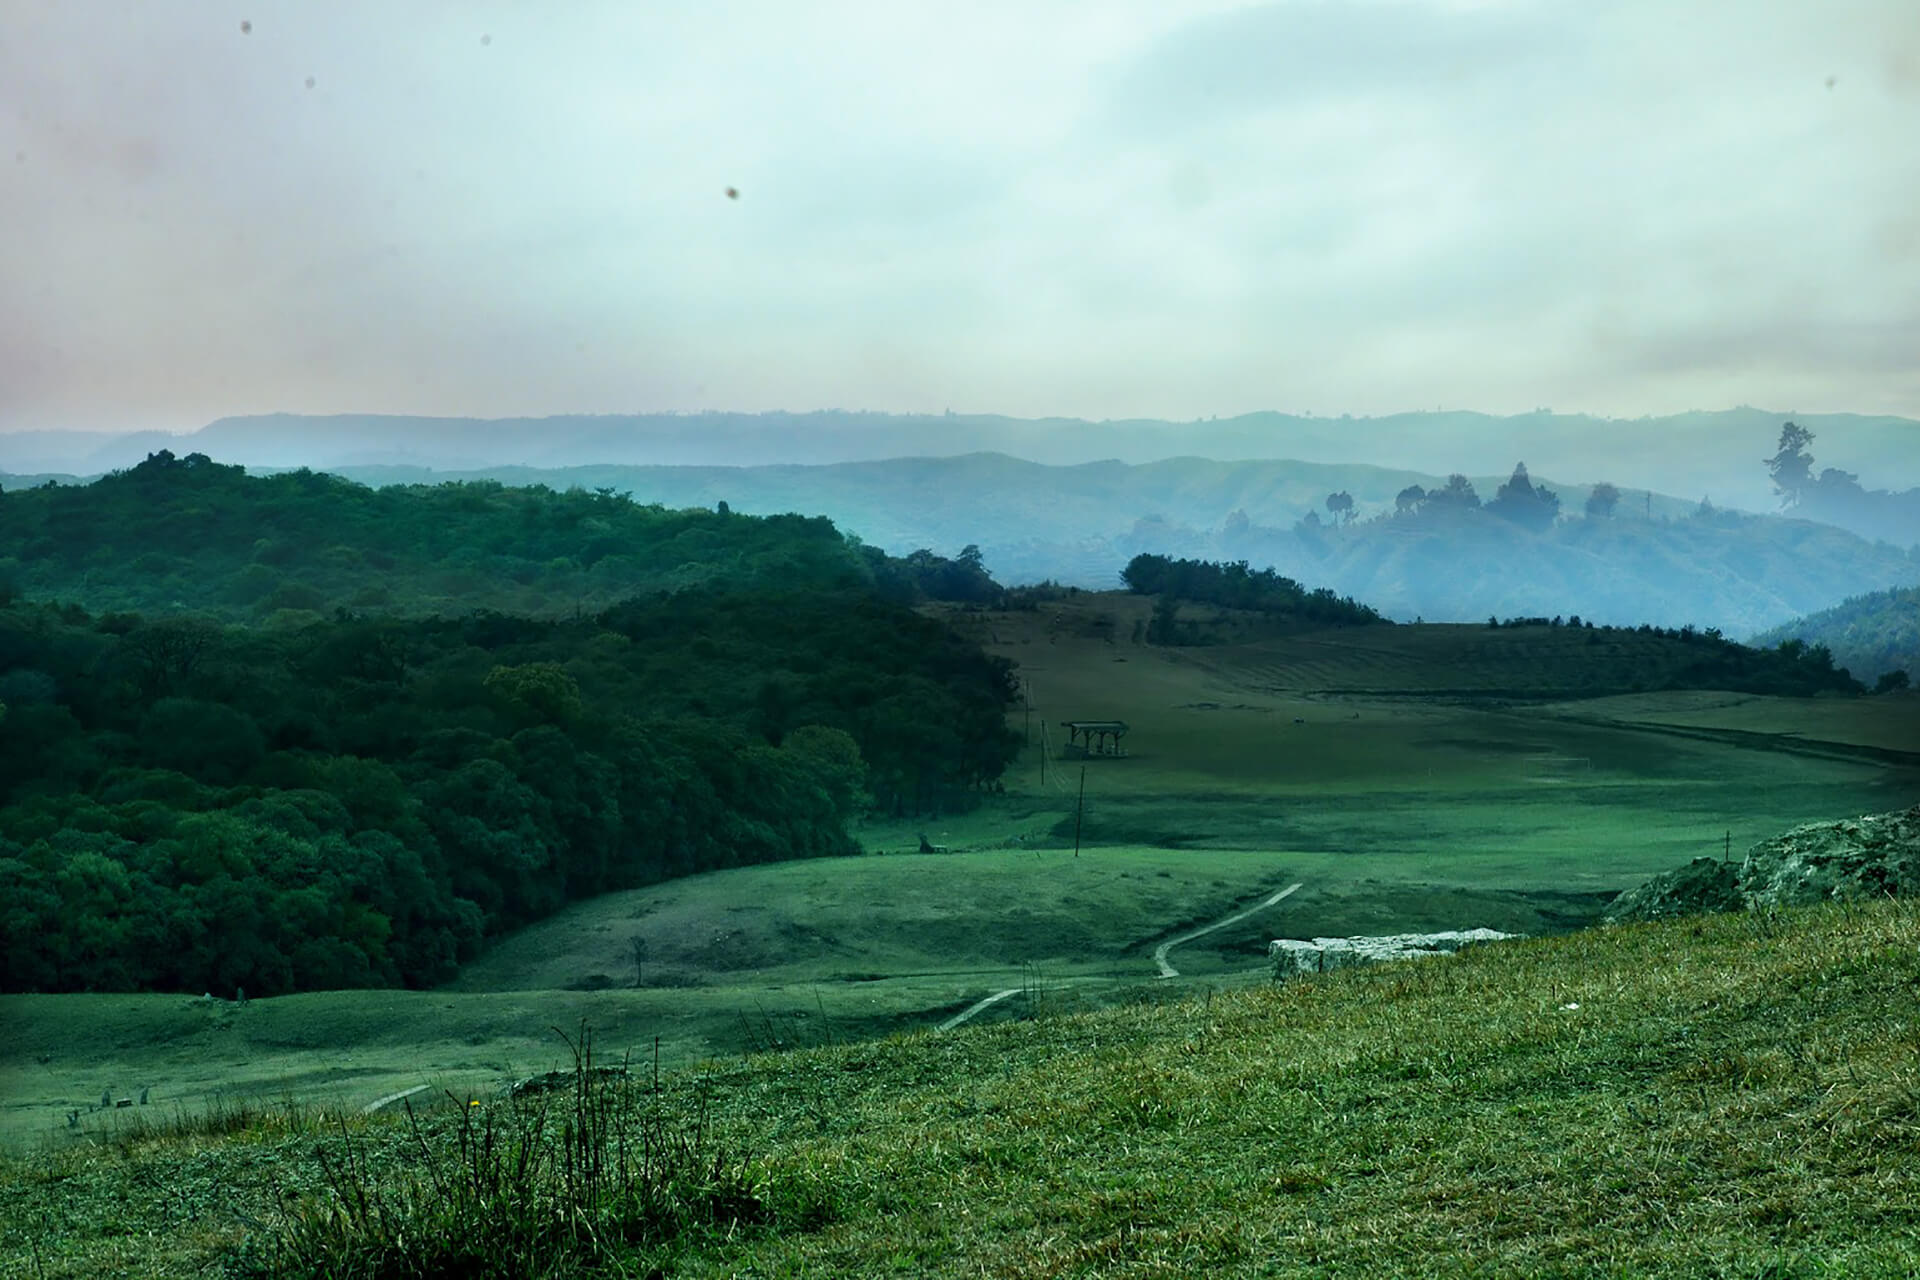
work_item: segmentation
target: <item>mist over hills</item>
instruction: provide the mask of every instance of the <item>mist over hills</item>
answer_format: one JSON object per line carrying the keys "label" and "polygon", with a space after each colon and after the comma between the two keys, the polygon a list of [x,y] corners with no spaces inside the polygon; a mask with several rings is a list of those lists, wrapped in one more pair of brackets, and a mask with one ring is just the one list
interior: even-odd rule
{"label": "mist over hills", "polygon": [[[1749,515],[1659,493],[1626,492],[1608,519],[1582,516],[1592,488],[1535,475],[1560,501],[1558,522],[1529,528],[1479,508],[1401,510],[1398,500],[1408,489],[1439,490],[1446,480],[1434,474],[1352,464],[1174,459],[1139,465],[1105,462],[1053,467],[992,453],[813,466],[497,468],[455,472],[391,466],[336,468],[343,477],[378,487],[472,481],[561,490],[606,490],[671,509],[727,507],[743,515],[824,514],[843,532],[896,556],[927,547],[947,556],[974,544],[997,579],[1008,586],[1048,580],[1090,589],[1113,589],[1126,562],[1140,552],[1251,563],[1368,603],[1398,620],[1479,621],[1489,617],[1577,615],[1600,624],[1714,627],[1739,638],[1830,607],[1844,598],[1920,582],[1920,554],[1807,520]],[[1493,499],[1506,475],[1475,475],[1469,480],[1477,494]],[[1325,504],[1336,492],[1353,500],[1340,519]]]}
{"label": "mist over hills", "polygon": [[[1742,637],[1826,608],[1847,597],[1920,582],[1920,486],[1920,453],[1920,422],[1849,415],[1802,416],[1799,450],[1788,456],[1779,414],[1747,408],[1625,421],[1543,412],[1504,418],[1458,411],[1351,420],[1266,413],[1188,423],[855,413],[648,415],[495,420],[283,415],[225,418],[180,439],[150,432],[107,437],[54,433],[0,436],[0,472],[96,472],[131,467],[161,444],[264,470],[313,467],[377,486],[482,479],[509,485],[609,490],[670,508],[729,506],[744,514],[825,514],[844,531],[893,554],[978,546],[996,577],[1010,585],[1045,580],[1094,589],[1115,587],[1119,568],[1139,552],[1250,562],[1364,601],[1395,617],[1456,621],[1576,613],[1602,623],[1712,626]],[[1559,500],[1557,521],[1513,523],[1476,510],[1404,510],[1404,494],[1436,490],[1460,472],[1490,501],[1520,457]],[[1608,520],[1583,519],[1587,498],[1604,481],[1620,494]],[[1778,508],[1785,492],[1795,519],[1741,513]],[[8,475],[9,488],[40,479]]]}
{"label": "mist over hills", "polygon": [[[1580,516],[1592,487],[1540,480],[1559,497],[1563,516],[1552,528],[1530,529],[1480,510],[1400,512],[1395,501],[1407,487],[1440,488],[1443,477],[1367,466],[1176,459],[1136,466],[1108,462],[1054,468],[995,454],[808,467],[590,467],[555,470],[500,468],[470,473],[434,473],[408,468],[341,468],[343,474],[373,485],[485,478],[511,485],[606,488],[670,507],[727,505],[744,513],[814,512],[896,556],[924,546],[948,555],[974,543],[997,578],[1012,585],[1049,579],[1091,589],[1113,589],[1121,566],[1139,552],[1249,562],[1363,601],[1401,620],[1474,621],[1489,617],[1577,614],[1600,623],[1716,627],[1740,637],[1833,604],[1846,596],[1920,581],[1914,552],[1809,521],[1738,513],[1663,494],[1628,493],[1609,519]],[[1353,498],[1353,518],[1335,523],[1324,502],[1337,491]],[[1505,474],[1470,477],[1477,493],[1493,498]]]}
{"label": "mist over hills", "polygon": [[490,420],[362,414],[319,416],[276,414],[227,417],[183,437],[143,430],[120,435],[42,431],[0,435],[0,471],[86,475],[131,466],[160,447],[254,467],[344,468],[394,464],[463,471],[509,466],[550,468],[597,464],[697,466],[834,463],[999,452],[1042,464],[1067,465],[1109,460],[1138,464],[1185,456],[1223,460],[1286,459],[1322,464],[1369,463],[1432,474],[1502,475],[1521,458],[1540,473],[1711,500],[1718,506],[1772,511],[1779,503],[1758,460],[1767,455],[1783,420],[1791,417],[1818,435],[1821,462],[1862,475],[1870,487],[1920,487],[1920,422],[1900,417],[1795,413],[1744,407],[1624,420],[1546,411],[1503,417],[1465,411],[1414,412],[1374,418],[1264,412],[1196,421],[1025,419],[986,414],[912,415],[830,409],[813,412],[585,415]]}

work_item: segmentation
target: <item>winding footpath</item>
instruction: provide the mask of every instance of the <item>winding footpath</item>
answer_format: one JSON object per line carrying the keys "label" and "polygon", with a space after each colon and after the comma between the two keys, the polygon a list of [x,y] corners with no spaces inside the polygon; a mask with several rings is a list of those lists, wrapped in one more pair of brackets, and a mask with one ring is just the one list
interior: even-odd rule
{"label": "winding footpath", "polygon": [[1153,957],[1160,979],[1178,977],[1178,970],[1173,967],[1167,957],[1172,949],[1215,931],[1240,922],[1277,903],[1303,887],[1301,882],[1295,882],[1273,894],[1255,906],[1163,943],[1154,949]]}
{"label": "winding footpath", "polygon": [[410,1088],[386,1095],[362,1107],[362,1114],[373,1114],[394,1103],[417,1094],[426,1090],[432,1086],[426,1084],[422,1084]]}
{"label": "winding footpath", "polygon": [[[1303,887],[1303,882],[1296,882],[1277,891],[1254,906],[1163,943],[1155,948],[1152,957],[1161,979],[1177,977],[1178,972],[1167,959],[1171,950],[1217,930],[1236,924],[1276,904]],[[936,1032],[944,1032],[956,1028],[998,1002],[1020,993],[1023,988],[1009,988],[991,994],[937,1025]]]}
{"label": "winding footpath", "polygon": [[966,1009],[941,1023],[936,1027],[936,1031],[943,1032],[953,1029],[998,1002],[1019,993],[1022,988],[1009,988],[992,994],[980,1000]]}

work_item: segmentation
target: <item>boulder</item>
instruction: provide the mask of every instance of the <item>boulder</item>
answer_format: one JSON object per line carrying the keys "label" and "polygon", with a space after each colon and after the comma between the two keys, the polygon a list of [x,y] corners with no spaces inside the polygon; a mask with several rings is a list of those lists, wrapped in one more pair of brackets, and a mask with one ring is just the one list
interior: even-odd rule
{"label": "boulder", "polygon": [[1739,873],[1739,890],[1747,906],[1806,904],[1835,899],[1920,895],[1920,804],[1906,810],[1801,826],[1756,845],[1748,852]]}
{"label": "boulder", "polygon": [[1269,953],[1278,978],[1388,961],[1417,959],[1449,954],[1470,945],[1522,936],[1481,928],[1420,934],[1301,939],[1278,939],[1270,942]]}
{"label": "boulder", "polygon": [[1615,898],[1602,917],[1604,923],[1657,920],[1708,913],[1741,910],[1745,905],[1740,886],[1740,869],[1734,864],[1703,856],[1681,868],[1663,873]]}

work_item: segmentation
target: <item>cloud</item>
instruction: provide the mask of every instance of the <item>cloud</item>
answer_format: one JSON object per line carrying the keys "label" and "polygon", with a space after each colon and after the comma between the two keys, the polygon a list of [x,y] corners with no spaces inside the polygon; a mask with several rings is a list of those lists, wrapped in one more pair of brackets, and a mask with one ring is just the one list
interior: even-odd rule
{"label": "cloud", "polygon": [[1255,113],[1379,101],[1416,105],[1475,92],[1492,80],[1511,86],[1539,82],[1577,53],[1541,8],[1529,6],[1462,10],[1404,0],[1353,3],[1334,0],[1299,0],[1257,5],[1196,20],[1161,39],[1110,78],[1108,110],[1130,132],[1175,132],[1223,119],[1238,120]]}
{"label": "cloud", "polygon": [[1739,401],[1920,413],[1920,390],[1899,355],[1920,348],[1920,154],[1908,143],[1916,49],[1906,0],[1654,4],[1375,2],[980,4],[963,13],[836,0],[818,5],[405,5],[349,2],[257,12],[246,36],[223,15],[156,6],[104,19],[87,5],[25,6],[0,53],[0,298],[0,427],[193,425],[223,414],[279,409],[511,414],[653,408],[859,406],[1180,418],[1266,407],[1378,413],[1442,403],[1505,411],[1543,404],[1632,414]]}

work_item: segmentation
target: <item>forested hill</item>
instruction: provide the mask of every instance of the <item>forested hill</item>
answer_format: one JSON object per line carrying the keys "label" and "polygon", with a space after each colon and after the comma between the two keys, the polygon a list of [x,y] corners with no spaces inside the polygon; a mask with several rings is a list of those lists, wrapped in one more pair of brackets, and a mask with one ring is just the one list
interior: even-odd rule
{"label": "forested hill", "polygon": [[260,479],[198,457],[160,456],[89,486],[0,494],[0,549],[11,581],[0,607],[0,991],[142,989],[269,993],[337,986],[440,983],[489,939],[587,895],[723,866],[857,851],[847,821],[866,807],[915,813],[964,805],[999,777],[1018,744],[1004,720],[1014,689],[1010,665],[910,607],[922,593],[966,600],[996,590],[976,555],[892,559],[841,536],[827,520],[662,510],[604,494],[457,485],[376,491],[311,472]]}
{"label": "forested hill", "polygon": [[443,981],[488,938],[543,916],[572,899],[673,876],[746,863],[856,851],[845,822],[866,804],[911,811],[960,802],[999,775],[1017,745],[1003,718],[1013,690],[1008,666],[910,609],[858,591],[735,593],[697,589],[559,621],[479,612],[456,620],[328,619],[294,630],[224,626],[189,618],[92,617],[73,606],[17,605],[0,616],[0,990],[283,990]]}
{"label": "forested hill", "polygon": [[92,610],[195,611],[230,619],[267,619],[295,625],[341,607],[420,616],[485,608],[538,615],[597,610],[639,593],[721,582],[737,588],[814,586],[831,589],[870,587],[889,576],[885,558],[848,541],[828,519],[788,515],[753,518],[708,510],[670,510],[601,492],[509,488],[487,481],[374,489],[325,474],[303,471],[258,478],[195,454],[181,459],[162,451],[135,467],[80,486],[50,485],[0,494],[0,593],[79,603]]}
{"label": "forested hill", "polygon": [[1774,645],[1793,640],[1829,648],[1837,662],[1870,684],[1885,682],[1901,688],[1920,676],[1920,588],[1904,588],[1855,596],[1832,608],[1794,620],[1754,638],[1755,645]]}

